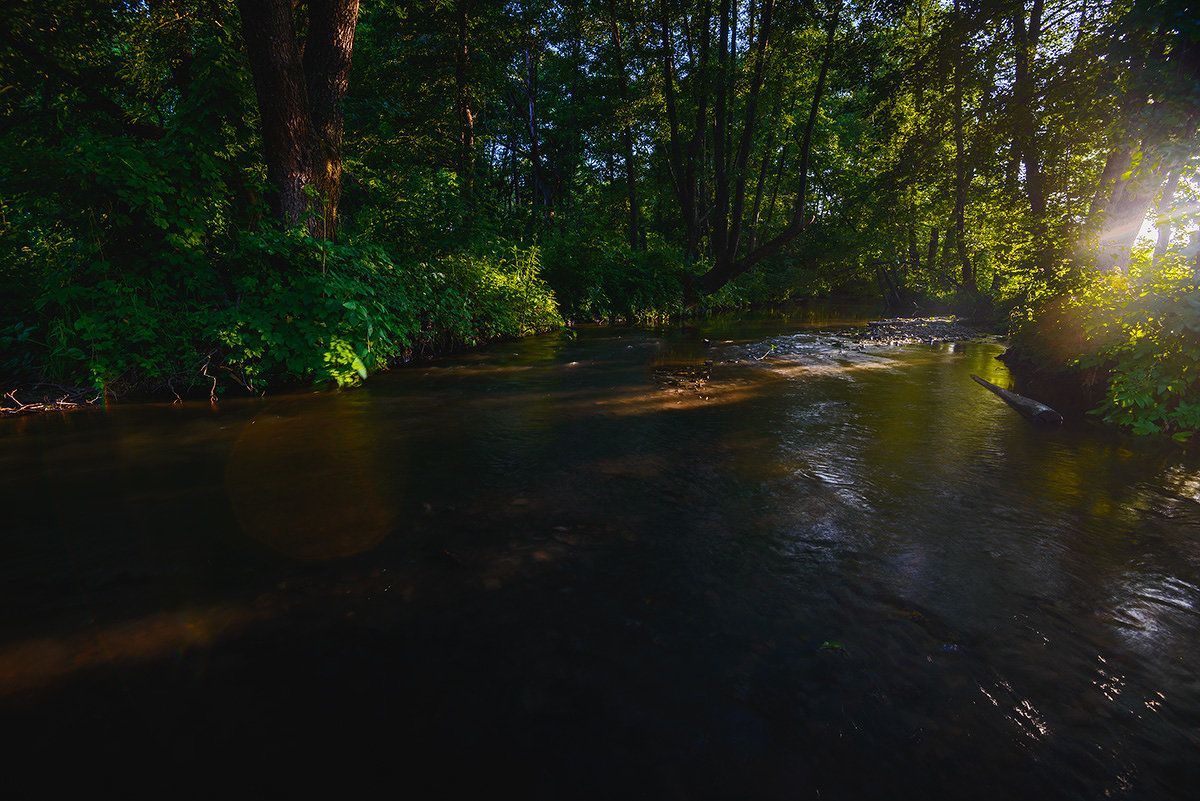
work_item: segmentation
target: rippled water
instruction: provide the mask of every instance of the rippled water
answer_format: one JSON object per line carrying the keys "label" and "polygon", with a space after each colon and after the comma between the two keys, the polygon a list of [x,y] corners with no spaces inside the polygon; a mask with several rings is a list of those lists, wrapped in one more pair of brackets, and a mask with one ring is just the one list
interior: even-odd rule
{"label": "rippled water", "polygon": [[380,375],[356,391],[204,405],[119,407],[94,412],[0,420],[3,518],[0,552],[0,724],[21,740],[7,751],[9,784],[150,785],[177,796],[233,789],[272,795],[329,781],[338,793],[360,795],[368,785],[419,798],[519,794],[540,798],[1200,798],[1200,466],[1071,418],[1063,429],[1034,428],[969,377],[1011,385],[994,343],[856,349],[838,328],[746,320],[661,332],[595,328],[498,347]]}

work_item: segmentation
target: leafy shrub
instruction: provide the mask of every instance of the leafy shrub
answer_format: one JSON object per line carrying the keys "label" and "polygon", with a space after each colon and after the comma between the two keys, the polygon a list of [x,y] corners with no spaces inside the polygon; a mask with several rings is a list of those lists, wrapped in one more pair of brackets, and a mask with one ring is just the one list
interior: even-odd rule
{"label": "leafy shrub", "polygon": [[245,237],[230,267],[235,297],[216,317],[214,337],[221,347],[222,366],[248,388],[270,384],[305,382],[350,386],[401,355],[418,333],[419,325],[411,294],[395,264],[382,249],[332,245],[295,233],[272,232]]}
{"label": "leafy shrub", "polygon": [[[194,372],[209,347],[210,336],[206,330],[214,303],[222,296],[217,274],[211,269],[183,271],[184,281],[157,280],[136,270],[118,270],[106,261],[93,261],[71,270],[70,264],[59,264],[46,269],[46,285],[33,304],[35,315],[25,324],[39,330],[40,351],[31,351],[42,376],[77,386],[88,386],[120,392],[131,387],[164,388]],[[35,344],[33,335],[26,339]]]}
{"label": "leafy shrub", "polygon": [[10,380],[23,380],[35,374],[36,366],[34,355],[32,338],[36,331],[36,326],[22,321],[17,321],[0,328],[0,376],[4,376]]}
{"label": "leafy shrub", "polygon": [[564,315],[571,320],[611,321],[617,319],[649,321],[683,311],[685,281],[694,272],[686,267],[683,254],[664,247],[645,252],[630,250],[626,245],[608,244],[590,246],[573,241],[557,242],[549,248],[547,279],[560,300]]}
{"label": "leafy shrub", "polygon": [[[398,263],[387,250],[374,245],[332,245],[297,232],[269,231],[242,235],[226,254],[214,254],[210,263],[181,271],[186,280],[153,280],[134,268],[121,270],[103,261],[73,268],[63,263],[48,272],[47,286],[37,301],[38,321],[19,321],[0,329],[0,365],[11,378],[21,371],[112,391],[205,388],[238,385],[251,392],[296,383],[348,386],[365,379],[369,373],[410,356],[503,337],[518,337],[562,326],[553,294],[541,280],[538,248],[509,249],[506,256],[449,256],[440,263]],[[47,341],[38,353],[32,342],[39,328]]]}
{"label": "leafy shrub", "polygon": [[442,325],[448,331],[453,332],[458,340],[468,344],[491,339],[520,337],[561,327],[563,321],[558,311],[554,293],[541,279],[541,250],[535,245],[524,249],[514,246],[508,247],[506,257],[494,252],[482,255],[462,254],[447,257],[444,261],[445,268],[444,279],[450,290],[445,299],[457,297],[462,305],[460,309],[443,309]]}
{"label": "leafy shrub", "polygon": [[[1111,360],[1110,379],[1104,403],[1096,412],[1106,421],[1128,427],[1138,434],[1168,433],[1181,440],[1200,430],[1200,289],[1191,281],[1158,281],[1137,287],[1133,297],[1120,309],[1116,324],[1123,335],[1100,348],[1096,358]],[[1092,360],[1084,356],[1079,362],[1086,366]]]}
{"label": "leafy shrub", "polygon": [[1042,369],[1070,372],[1077,380],[1080,375],[1098,376],[1103,384],[1095,414],[1107,422],[1123,426],[1139,434],[1168,434],[1181,441],[1200,430],[1200,317],[1200,288],[1190,270],[1178,259],[1167,259],[1154,269],[1144,260],[1135,260],[1128,275],[1090,273],[1079,278],[1069,291],[1049,292],[1014,310],[1012,325],[1013,342],[1031,362]]}
{"label": "leafy shrub", "polygon": [[255,237],[239,257],[236,300],[217,336],[225,347],[224,364],[247,384],[303,381],[348,386],[366,378],[369,373],[415,352],[428,352],[505,337],[520,337],[562,326],[553,295],[540,280],[537,248],[510,250],[510,257],[458,255],[444,259],[442,265],[417,262],[401,266],[380,246],[328,245],[295,233]]}

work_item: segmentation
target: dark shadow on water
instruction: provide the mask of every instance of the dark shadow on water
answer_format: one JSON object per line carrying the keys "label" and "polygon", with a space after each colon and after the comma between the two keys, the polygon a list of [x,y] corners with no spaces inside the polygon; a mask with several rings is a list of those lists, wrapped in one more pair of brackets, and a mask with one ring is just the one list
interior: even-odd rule
{"label": "dark shadow on water", "polygon": [[1197,785],[1197,552],[1194,534],[1200,495],[1197,465],[1161,461],[1079,428],[1037,432],[967,377],[1004,378],[994,345],[878,351],[867,367],[830,355],[731,363],[718,353],[705,380],[662,386],[655,373],[703,366],[720,346],[685,333],[589,329],[573,341],[545,337],[379,376],[358,392],[198,408],[129,410],[0,433],[11,519],[3,563],[0,722],[22,738],[10,751],[12,786],[115,785],[199,796],[222,790],[275,795],[300,789],[358,795],[369,789],[440,799],[509,793],[538,798],[1153,798],[1186,797]]}

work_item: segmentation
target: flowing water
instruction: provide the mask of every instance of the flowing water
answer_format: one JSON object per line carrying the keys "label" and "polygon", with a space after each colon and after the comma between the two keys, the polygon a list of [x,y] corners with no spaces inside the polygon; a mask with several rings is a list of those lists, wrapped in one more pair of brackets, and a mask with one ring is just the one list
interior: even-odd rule
{"label": "flowing water", "polygon": [[220,790],[271,797],[318,786],[354,798],[373,788],[412,798],[776,798],[1167,799],[1200,797],[1200,464],[1069,418],[1064,428],[1036,428],[970,379],[971,373],[1009,387],[998,344],[985,342],[856,349],[835,325],[784,319],[707,323],[702,331],[593,328],[496,347],[381,374],[356,391],[203,404],[151,405],[0,420],[0,728],[18,741],[3,748],[4,785],[44,796],[64,783],[210,797]]}

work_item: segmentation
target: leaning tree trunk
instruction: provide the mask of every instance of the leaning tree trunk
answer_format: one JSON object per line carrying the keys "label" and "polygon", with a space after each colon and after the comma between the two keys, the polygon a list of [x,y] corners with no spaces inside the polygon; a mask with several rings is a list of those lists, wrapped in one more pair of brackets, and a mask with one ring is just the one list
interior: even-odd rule
{"label": "leaning tree trunk", "polygon": [[308,34],[302,46],[297,36],[292,0],[239,0],[244,40],[257,98],[267,176],[272,186],[271,211],[287,226],[303,224],[314,237],[331,238],[335,235],[342,174],[341,154],[344,100],[360,0],[308,0]]}
{"label": "leaning tree trunk", "polygon": [[1034,423],[1050,425],[1062,425],[1064,421],[1062,415],[1050,407],[1040,402],[1002,388],[977,376],[972,373],[971,378],[981,385],[995,394],[1029,421]]}
{"label": "leaning tree trunk", "polygon": [[1135,168],[1131,176],[1118,181],[1104,215],[1096,264],[1101,271],[1125,273],[1128,269],[1132,250],[1165,176],[1155,165],[1140,169]]}

